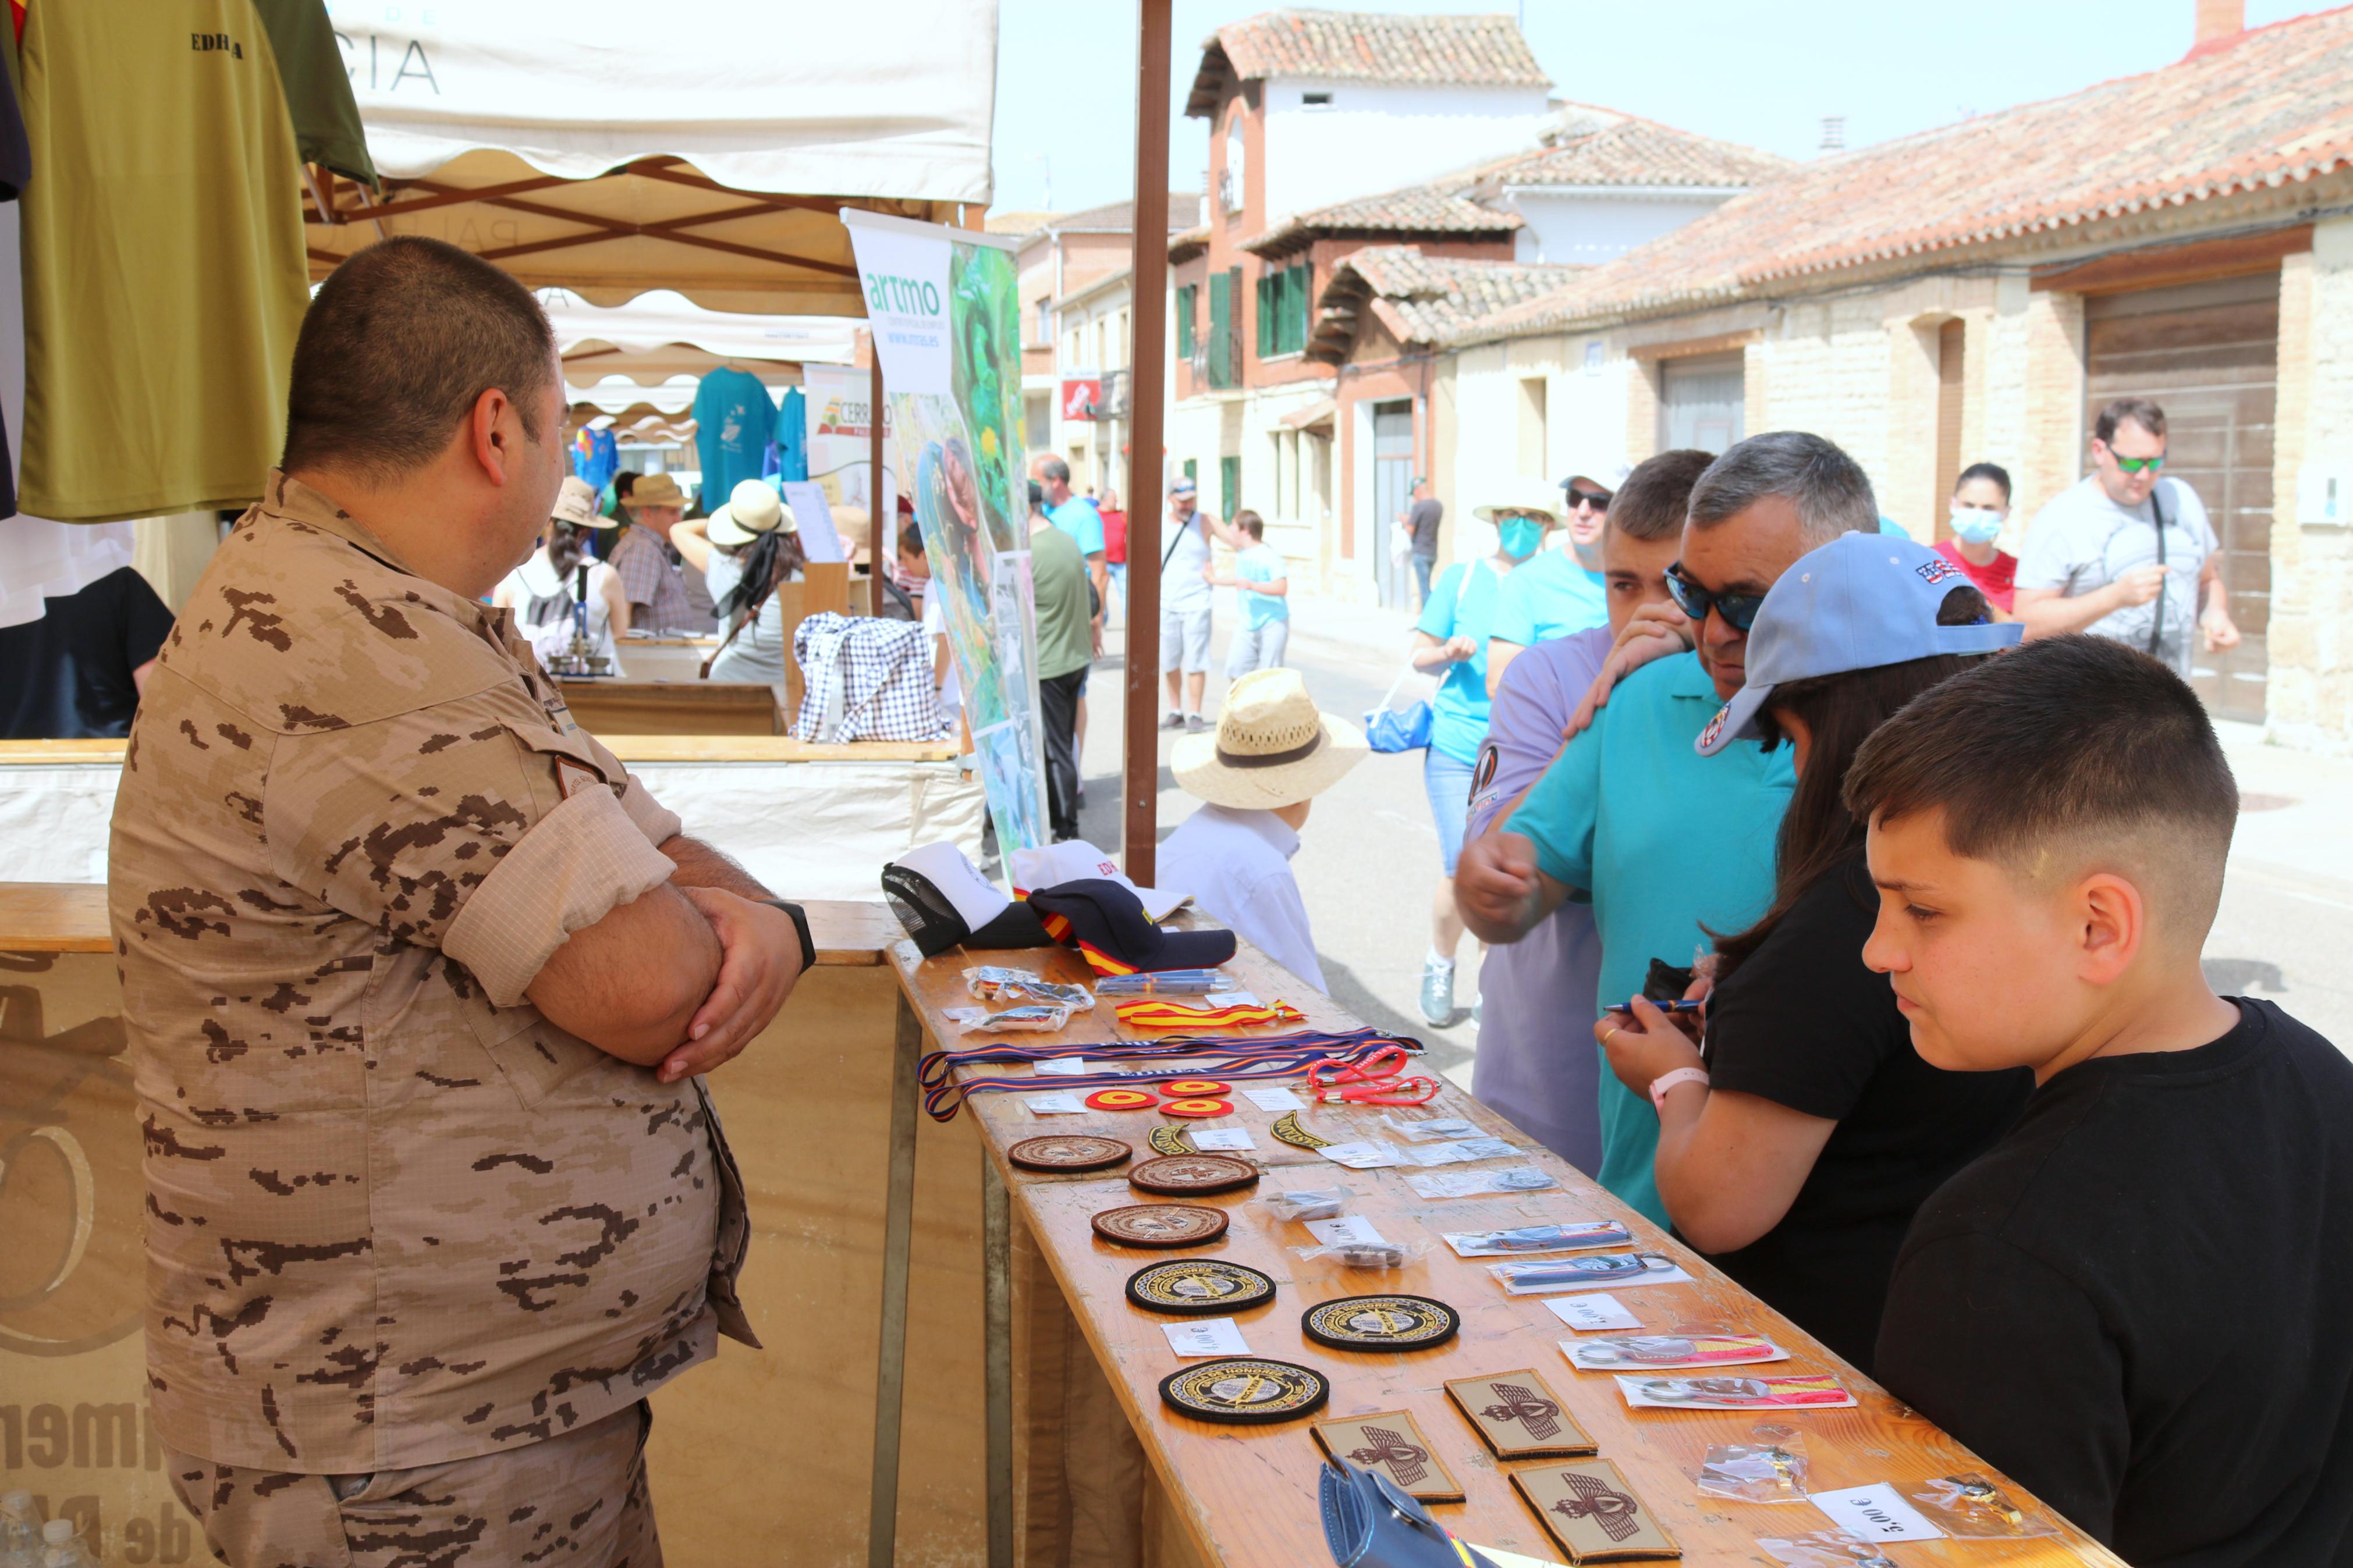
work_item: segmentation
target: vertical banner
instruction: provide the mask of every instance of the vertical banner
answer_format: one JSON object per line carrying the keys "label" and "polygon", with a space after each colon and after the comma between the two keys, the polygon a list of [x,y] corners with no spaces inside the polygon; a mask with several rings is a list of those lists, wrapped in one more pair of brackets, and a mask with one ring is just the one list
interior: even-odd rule
{"label": "vertical banner", "polygon": [[911,496],[940,602],[1001,854],[1049,843],[1035,654],[1035,608],[1029,548],[1016,275],[1011,239],[845,209],[889,404],[898,493]]}

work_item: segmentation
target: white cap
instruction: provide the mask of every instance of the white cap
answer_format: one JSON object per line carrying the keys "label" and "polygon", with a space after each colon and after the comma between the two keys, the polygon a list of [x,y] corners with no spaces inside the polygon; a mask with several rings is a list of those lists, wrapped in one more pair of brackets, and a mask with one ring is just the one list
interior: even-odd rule
{"label": "white cap", "polygon": [[79,1532],[73,1521],[68,1519],[55,1519],[47,1521],[41,1527],[44,1542],[54,1545],[71,1542]]}
{"label": "white cap", "polygon": [[1018,894],[1026,898],[1029,892],[1080,879],[1112,880],[1134,893],[1144,907],[1146,917],[1155,924],[1167,918],[1190,899],[1188,894],[1142,888],[1129,879],[1112,858],[1089,842],[1073,839],[1046,847],[1013,850],[1008,859],[1011,879]]}

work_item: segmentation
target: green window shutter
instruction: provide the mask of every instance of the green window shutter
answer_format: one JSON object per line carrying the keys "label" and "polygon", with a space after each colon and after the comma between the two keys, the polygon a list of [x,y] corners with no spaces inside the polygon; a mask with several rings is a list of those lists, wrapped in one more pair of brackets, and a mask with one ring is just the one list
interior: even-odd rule
{"label": "green window shutter", "polygon": [[1240,458],[1236,456],[1220,457],[1219,464],[1221,519],[1229,524],[1239,507],[1240,470]]}
{"label": "green window shutter", "polygon": [[1190,360],[1195,351],[1195,317],[1198,289],[1196,285],[1184,285],[1176,289],[1176,347],[1179,359]]}
{"label": "green window shutter", "polygon": [[1303,264],[1293,270],[1290,319],[1289,324],[1294,351],[1303,351],[1306,346],[1311,328],[1313,310],[1313,264]]}
{"label": "green window shutter", "polygon": [[1213,389],[1231,386],[1232,280],[1228,272],[1211,274],[1209,280],[1209,335],[1207,346],[1207,380]]}
{"label": "green window shutter", "polygon": [[1261,273],[1255,285],[1257,317],[1255,333],[1257,353],[1261,359],[1278,352],[1275,344],[1276,311],[1273,306],[1273,290],[1281,277],[1280,273]]}

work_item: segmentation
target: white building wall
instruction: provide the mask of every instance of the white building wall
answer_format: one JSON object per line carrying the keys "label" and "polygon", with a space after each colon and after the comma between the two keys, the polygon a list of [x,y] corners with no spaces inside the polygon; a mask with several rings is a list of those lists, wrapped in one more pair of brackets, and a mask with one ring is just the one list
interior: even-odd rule
{"label": "white building wall", "polygon": [[1509,187],[1504,193],[1505,204],[1519,214],[1528,226],[1515,236],[1514,260],[1529,264],[1599,265],[1711,211],[1729,195],[1653,197],[1550,190],[1540,187]]}
{"label": "white building wall", "polygon": [[[1428,87],[1277,78],[1264,83],[1264,211],[1270,222],[1293,213],[1396,188],[1535,145],[1548,115],[1546,88]],[[1309,93],[1330,93],[1329,106],[1309,107],[1302,100]]]}
{"label": "white building wall", "polygon": [[[1446,560],[1488,553],[1493,547],[1493,531],[1472,517],[1472,508],[1498,500],[1524,477],[1555,488],[1576,468],[1612,468],[1625,461],[1626,381],[1632,364],[1621,355],[1588,361],[1588,346],[1599,338],[1548,336],[1483,345],[1463,351],[1455,357],[1452,462],[1440,476],[1440,499],[1449,507]],[[1546,386],[1545,458],[1543,473],[1523,475],[1521,456],[1522,383],[1539,379]]]}
{"label": "white building wall", "polygon": [[1865,468],[1876,489],[1888,482],[1890,346],[1883,300],[1873,294],[1791,307],[1750,356],[1750,374],[1756,374],[1761,359],[1767,394],[1761,424],[1752,422],[1749,434],[1778,429],[1808,430],[1836,442]]}
{"label": "white building wall", "polygon": [[[2274,596],[2268,631],[2267,722],[2274,739],[2304,750],[2353,756],[2353,530],[2346,526],[2341,498],[2353,491],[2353,219],[2337,217],[2316,223],[2311,254],[2288,258],[2283,267],[2274,518],[2271,551]],[[2333,477],[2340,501],[2337,521],[2327,521],[2320,507]]]}

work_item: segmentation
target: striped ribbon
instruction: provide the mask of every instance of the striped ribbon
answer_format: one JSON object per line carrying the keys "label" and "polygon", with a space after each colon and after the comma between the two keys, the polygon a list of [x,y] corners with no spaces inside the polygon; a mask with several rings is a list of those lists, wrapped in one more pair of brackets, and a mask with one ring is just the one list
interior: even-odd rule
{"label": "striped ribbon", "polygon": [[1057,942],[1074,947],[1087,961],[1096,973],[1109,975],[1126,975],[1139,973],[1134,966],[1082,939],[1073,940],[1071,921],[1060,914],[1039,911],[1040,924]]}
{"label": "striped ribbon", "polygon": [[[1388,1047],[1401,1047],[1418,1057],[1423,1048],[1419,1041],[1367,1029],[1336,1033],[1307,1031],[1247,1042],[1206,1036],[1169,1036],[1151,1041],[1114,1041],[1046,1047],[995,1044],[961,1051],[930,1052],[918,1065],[925,1110],[935,1121],[950,1121],[971,1093],[1083,1090],[1207,1077],[1230,1081],[1257,1082],[1300,1077],[1322,1062],[1353,1066]],[[1163,1058],[1163,1065],[1071,1076],[987,1077],[955,1082],[955,1068],[985,1063],[1021,1064],[1072,1056],[1108,1060]],[[1187,1058],[1181,1066],[1170,1058]]]}
{"label": "striped ribbon", "polygon": [[1133,1028],[1149,1030],[1238,1027],[1303,1023],[1306,1015],[1286,1004],[1213,1006],[1195,1005],[1171,1000],[1153,998],[1115,1004],[1115,1012],[1120,1024]]}

